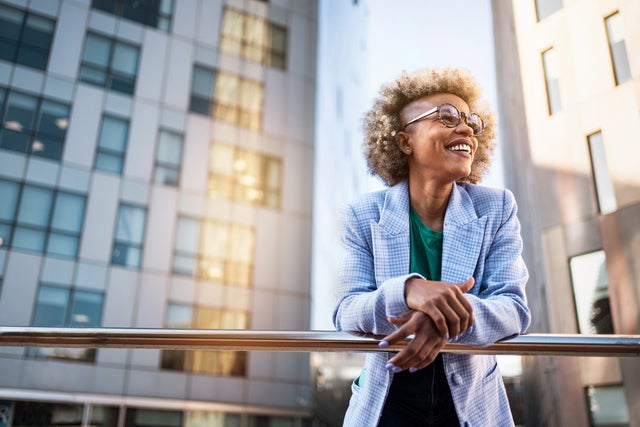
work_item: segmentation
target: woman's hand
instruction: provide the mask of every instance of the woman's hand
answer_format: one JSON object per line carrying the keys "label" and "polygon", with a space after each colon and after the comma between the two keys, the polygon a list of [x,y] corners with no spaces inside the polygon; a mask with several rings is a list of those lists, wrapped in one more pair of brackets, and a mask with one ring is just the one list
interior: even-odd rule
{"label": "woman's hand", "polygon": [[464,282],[451,284],[444,282],[429,281],[414,277],[408,280],[405,285],[405,295],[407,304],[411,309],[425,314],[432,319],[441,336],[447,339],[456,337],[473,325],[473,318],[472,307],[468,300],[464,297],[464,293],[469,291],[474,286],[474,280],[472,276]]}
{"label": "woman's hand", "polygon": [[430,317],[419,311],[412,310],[407,312],[396,318],[388,318],[389,322],[400,327],[395,331],[386,337],[379,345],[383,348],[404,340],[410,335],[414,335],[410,343],[402,350],[388,361],[386,368],[394,372],[398,372],[408,369],[412,372],[425,367],[434,361],[442,348],[447,342],[440,334],[433,321]]}

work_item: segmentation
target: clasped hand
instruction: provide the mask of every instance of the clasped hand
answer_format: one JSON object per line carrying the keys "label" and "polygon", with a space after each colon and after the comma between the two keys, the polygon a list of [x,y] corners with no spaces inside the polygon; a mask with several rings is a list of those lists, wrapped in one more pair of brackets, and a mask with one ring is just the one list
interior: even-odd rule
{"label": "clasped hand", "polygon": [[463,294],[473,288],[474,280],[472,277],[463,282],[453,284],[442,282],[427,281],[419,278],[410,278],[405,285],[405,295],[407,304],[411,310],[397,317],[388,319],[390,323],[400,327],[381,342],[381,348],[401,341],[410,335],[414,335],[410,343],[389,361],[387,368],[395,372],[399,372],[405,369],[412,371],[426,367],[435,359],[441,349],[448,341],[450,337],[456,337],[473,325],[472,306]]}

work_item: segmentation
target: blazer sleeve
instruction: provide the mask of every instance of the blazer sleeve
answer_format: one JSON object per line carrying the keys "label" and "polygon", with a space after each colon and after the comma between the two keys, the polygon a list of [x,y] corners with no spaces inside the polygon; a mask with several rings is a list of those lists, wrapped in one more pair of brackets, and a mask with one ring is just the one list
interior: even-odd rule
{"label": "blazer sleeve", "polygon": [[343,259],[338,280],[337,295],[337,304],[333,313],[333,323],[337,330],[368,333],[379,335],[387,335],[397,328],[388,322],[387,317],[399,315],[409,310],[405,300],[404,291],[404,285],[407,279],[419,275],[409,274],[391,278],[378,285],[375,278],[374,255],[370,224],[371,219],[366,215],[358,216],[353,206],[349,205],[341,213]]}
{"label": "blazer sleeve", "polygon": [[479,291],[477,295],[465,294],[473,307],[474,325],[452,341],[478,346],[486,346],[502,339],[524,333],[528,327],[531,319],[525,292],[525,286],[529,276],[528,271],[521,255],[523,245],[520,233],[520,224],[517,217],[517,207],[513,194],[505,189],[503,199],[502,217],[487,254],[484,260],[484,267]]}

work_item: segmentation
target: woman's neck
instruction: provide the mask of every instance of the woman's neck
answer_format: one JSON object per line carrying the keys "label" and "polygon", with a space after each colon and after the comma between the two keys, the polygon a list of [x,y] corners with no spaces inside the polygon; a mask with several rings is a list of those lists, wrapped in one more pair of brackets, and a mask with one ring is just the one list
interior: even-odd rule
{"label": "woman's neck", "polygon": [[453,183],[444,184],[433,181],[428,181],[416,179],[409,179],[409,197],[411,206],[421,219],[423,223],[433,230],[442,232],[444,223],[444,219],[449,200],[453,187]]}

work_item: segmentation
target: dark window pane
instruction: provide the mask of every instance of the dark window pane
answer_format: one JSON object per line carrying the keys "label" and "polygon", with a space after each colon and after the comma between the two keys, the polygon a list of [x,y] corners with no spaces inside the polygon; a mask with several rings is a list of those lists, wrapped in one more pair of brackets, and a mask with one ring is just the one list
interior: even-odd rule
{"label": "dark window pane", "polygon": [[74,327],[96,327],[100,326],[103,301],[103,296],[101,293],[76,290],[73,295],[73,298],[69,322],[69,326]]}
{"label": "dark window pane", "polygon": [[17,132],[29,133],[33,129],[37,108],[38,102],[37,98],[16,92],[11,92],[9,96],[3,124],[4,129],[8,129]]}
{"label": "dark window pane", "polygon": [[82,61],[95,66],[107,68],[109,64],[111,53],[111,43],[107,38],[88,33],[86,41]]}
{"label": "dark window pane", "polygon": [[33,326],[62,327],[66,326],[66,319],[69,301],[69,290],[61,288],[45,286],[41,286],[38,295],[34,315]]}
{"label": "dark window pane", "polygon": [[211,111],[211,102],[209,98],[206,99],[192,95],[190,101],[190,111],[206,115],[210,115]]}
{"label": "dark window pane", "polygon": [[16,183],[8,181],[0,180],[0,200],[3,200],[0,204],[0,221],[6,221],[10,222],[14,220],[18,201],[19,185]]}

